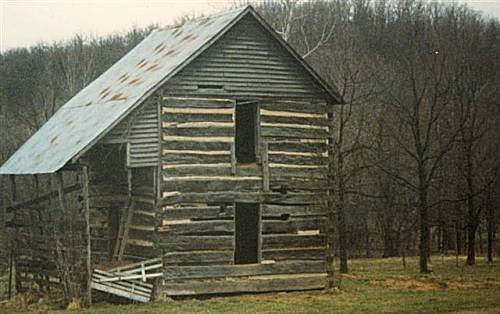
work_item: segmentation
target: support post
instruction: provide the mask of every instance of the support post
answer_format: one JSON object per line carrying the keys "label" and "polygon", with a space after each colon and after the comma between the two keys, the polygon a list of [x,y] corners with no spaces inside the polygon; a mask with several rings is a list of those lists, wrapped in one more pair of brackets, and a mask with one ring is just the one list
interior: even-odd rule
{"label": "support post", "polygon": [[81,176],[82,184],[82,190],[84,205],[85,218],[86,226],[85,226],[87,245],[86,249],[87,249],[86,263],[87,269],[87,303],[92,305],[91,281],[92,281],[91,246],[90,216],[89,193],[89,186],[88,167],[83,165],[82,170],[82,178]]}
{"label": "support post", "polygon": [[326,259],[327,281],[327,289],[333,289],[336,283],[335,272],[334,260],[335,256],[335,240],[334,236],[335,232],[334,225],[335,227],[335,218],[334,203],[333,199],[334,195],[333,184],[333,142],[334,144],[333,138],[334,134],[333,125],[333,114],[328,112],[328,120],[332,122],[328,128],[329,133],[328,144],[328,158],[329,162],[328,169],[328,184],[329,188],[327,192],[328,193],[327,198],[328,196],[327,205],[326,203],[328,215],[327,226],[327,232],[326,236],[327,238]]}
{"label": "support post", "polygon": [[156,197],[155,204],[155,208],[157,209],[161,208],[161,203],[162,195],[161,191],[162,173],[162,160],[163,140],[162,136],[163,126],[162,110],[164,101],[163,98],[163,90],[160,90],[158,97],[157,105],[158,127],[158,155],[157,160],[158,164],[157,164],[155,176],[156,180],[155,191]]}
{"label": "support post", "polygon": [[234,175],[236,174],[236,157],[235,146],[235,142],[233,141],[230,146],[231,154],[231,174]]}
{"label": "support post", "polygon": [[15,176],[13,175],[9,175],[9,177],[11,184],[11,190],[12,196],[11,194],[12,200],[12,205],[14,205],[17,201],[17,192]]}
{"label": "support post", "polygon": [[64,192],[64,186],[63,177],[63,173],[60,171],[55,174],[56,176],[56,182],[58,194],[58,198],[61,211],[65,212],[66,208]]}
{"label": "support post", "polygon": [[268,146],[268,142],[264,140],[262,144],[262,156],[263,176],[263,190],[267,193],[270,189],[270,174],[269,165]]}
{"label": "support post", "polygon": [[8,299],[11,299],[12,295],[12,288],[13,270],[13,252],[12,248],[10,248],[9,261],[9,270],[8,289]]}

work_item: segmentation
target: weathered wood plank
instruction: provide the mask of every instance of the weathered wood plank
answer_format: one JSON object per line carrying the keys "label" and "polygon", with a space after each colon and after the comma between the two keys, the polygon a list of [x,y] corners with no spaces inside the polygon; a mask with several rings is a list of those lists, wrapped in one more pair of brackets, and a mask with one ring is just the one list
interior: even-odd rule
{"label": "weathered wood plank", "polygon": [[275,278],[256,278],[233,280],[191,280],[180,283],[166,281],[164,287],[164,292],[168,295],[174,296],[187,295],[213,294],[228,293],[253,292],[289,291],[298,290],[303,290],[320,289],[325,287],[325,275],[312,275],[292,276],[288,275],[284,277],[275,276]]}
{"label": "weathered wood plank", "polygon": [[261,213],[264,218],[269,217],[279,217],[284,215],[288,215],[293,217],[314,216],[323,216],[328,213],[328,209],[326,206],[318,205],[304,205],[294,206],[278,204],[261,204]]}
{"label": "weathered wood plank", "polygon": [[322,114],[327,113],[328,109],[326,104],[315,103],[301,102],[287,102],[273,101],[269,101],[261,104],[261,109],[268,110],[273,110],[295,112],[307,113]]}
{"label": "weathered wood plank", "polygon": [[163,131],[163,136],[198,136],[202,135],[207,136],[232,136],[234,132],[233,127],[198,127],[194,128],[186,127],[179,128],[171,127],[165,128],[164,126]]}
{"label": "weathered wood plank", "polygon": [[262,220],[262,230],[263,234],[267,234],[282,233],[291,234],[296,233],[300,230],[324,230],[326,222],[326,217],[322,217],[318,218],[291,218],[287,220]]}
{"label": "weathered wood plank", "polygon": [[315,166],[303,167],[294,167],[290,165],[286,165],[282,164],[281,165],[271,164],[270,167],[271,175],[275,180],[281,177],[286,178],[290,177],[305,178],[314,178],[326,180],[328,175],[328,168],[326,167]]}
{"label": "weathered wood plank", "polygon": [[179,123],[188,122],[232,122],[233,120],[231,114],[219,114],[221,113],[213,114],[206,114],[184,113],[163,113],[163,122],[175,122]]}
{"label": "weathered wood plank", "polygon": [[290,155],[274,153],[269,154],[269,159],[270,163],[287,164],[307,165],[324,166],[328,164],[328,157],[324,156],[314,156]]}
{"label": "weathered wood plank", "polygon": [[169,153],[163,155],[162,160],[164,163],[171,164],[185,164],[192,163],[196,164],[211,163],[230,163],[231,158],[230,154],[186,154],[188,153],[180,154],[175,154]]}
{"label": "weathered wood plank", "polygon": [[224,264],[233,264],[234,254],[233,250],[226,250],[224,251],[197,251],[179,252],[165,253],[163,261],[164,265],[172,265],[170,264],[179,265],[179,264],[186,265],[217,264],[219,265]]}
{"label": "weathered wood plank", "polygon": [[159,247],[166,250],[167,252],[182,251],[207,250],[225,250],[232,249],[233,247],[234,236],[160,236]]}
{"label": "weathered wood plank", "polygon": [[266,115],[261,113],[261,123],[286,124],[297,124],[301,125],[324,126],[331,126],[332,122],[325,118],[313,117],[300,117],[294,116]]}
{"label": "weathered wood plank", "polygon": [[326,270],[324,261],[302,261],[300,262],[289,262],[266,264],[229,265],[194,266],[168,266],[164,268],[164,275],[165,279],[182,279],[232,277],[251,276],[268,275],[287,274],[306,273],[324,273]]}
{"label": "weathered wood plank", "polygon": [[195,176],[201,176],[199,175],[208,176],[228,176],[232,174],[231,164],[221,164],[223,165],[208,166],[210,165],[202,166],[197,165],[195,166],[189,166],[191,165],[164,168],[162,171],[165,179],[169,177]]}
{"label": "weathered wood plank", "polygon": [[327,180],[314,179],[306,178],[282,178],[274,179],[274,177],[270,183],[271,190],[280,190],[286,189],[287,191],[306,190],[320,190],[324,191],[332,188],[328,184]]}
{"label": "weathered wood plank", "polygon": [[222,208],[221,206],[209,206],[207,207],[195,207],[173,208],[164,209],[159,215],[164,219],[169,220],[194,219],[211,219],[230,218],[234,217],[234,207],[226,207]]}
{"label": "weathered wood plank", "polygon": [[222,142],[212,141],[208,142],[192,141],[169,141],[165,140],[162,145],[163,149],[172,150],[199,150],[204,151],[202,150],[229,151],[230,149],[230,142]]}
{"label": "weathered wood plank", "polygon": [[235,180],[236,177],[227,177],[227,179],[220,179],[223,177],[214,177],[214,179],[199,179],[198,177],[194,177],[194,179],[189,179],[189,177],[182,177],[186,180],[180,180],[180,178],[176,180],[170,177],[169,180],[162,183],[162,187],[164,191],[171,191],[188,192],[192,191],[201,192],[215,191],[246,190],[257,190],[261,189],[262,185],[260,178],[247,178],[249,179],[242,178]]}
{"label": "weathered wood plank", "polygon": [[314,153],[321,154],[327,151],[327,143],[310,143],[306,142],[278,141],[280,142],[269,141],[269,150],[272,152],[278,151],[295,152],[309,152]]}
{"label": "weathered wood plank", "polygon": [[226,220],[210,220],[208,221],[193,221],[185,223],[177,223],[173,224],[167,222],[169,221],[164,221],[161,228],[163,231],[158,233],[158,238],[162,241],[163,237],[170,237],[173,235],[189,235],[193,236],[206,235],[230,235],[234,233],[234,222]]}
{"label": "weathered wood plank", "polygon": [[162,205],[173,205],[179,203],[205,203],[209,202],[220,203],[231,203],[236,201],[243,202],[258,202],[292,204],[323,204],[327,197],[321,193],[289,193],[285,194],[277,193],[242,192],[207,192],[205,193],[177,193],[172,195],[164,196],[162,200]]}
{"label": "weathered wood plank", "polygon": [[328,134],[327,130],[321,129],[303,128],[281,127],[277,126],[261,126],[261,135],[264,137],[274,137],[291,138],[314,139],[328,139]]}
{"label": "weathered wood plank", "polygon": [[325,248],[294,248],[290,249],[278,249],[262,250],[262,260],[273,260],[277,261],[294,260],[325,260]]}
{"label": "weathered wood plank", "polygon": [[312,235],[291,235],[287,234],[279,235],[274,234],[272,235],[262,235],[262,249],[265,250],[274,249],[297,248],[324,247],[326,246],[325,236],[324,234]]}
{"label": "weathered wood plank", "polygon": [[150,301],[150,296],[146,296],[141,294],[136,291],[130,291],[123,289],[121,289],[114,285],[109,283],[103,284],[92,282],[91,284],[93,289],[117,295],[126,298],[136,301],[145,303]]}
{"label": "weathered wood plank", "polygon": [[189,107],[212,108],[232,108],[234,105],[234,101],[227,99],[211,99],[189,98],[183,98],[165,97],[163,98],[166,102],[165,106],[170,107]]}

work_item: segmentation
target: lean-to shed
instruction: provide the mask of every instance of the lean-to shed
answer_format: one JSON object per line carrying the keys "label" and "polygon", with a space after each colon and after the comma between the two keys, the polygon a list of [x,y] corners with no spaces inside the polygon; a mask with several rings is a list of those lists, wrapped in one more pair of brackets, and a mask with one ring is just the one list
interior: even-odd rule
{"label": "lean-to shed", "polygon": [[[75,194],[75,204],[85,213],[87,228],[80,230],[90,241],[86,247],[88,268],[95,289],[130,297],[130,287],[136,285],[145,292],[134,298],[140,301],[148,301],[153,279],[158,291],[170,295],[297,290],[321,288],[325,285],[327,252],[326,248],[328,157],[328,141],[331,130],[330,107],[339,101],[338,96],[252,8],[248,6],[186,23],[178,28],[157,29],[114,65],[65,104],[0,168],[0,175],[10,175],[14,184],[17,175],[37,175],[58,174],[54,190],[26,201],[9,204],[7,212],[32,221],[31,226],[54,207],[74,206],[65,198]],[[20,281],[38,278],[33,266],[40,254],[47,258],[50,254],[36,249],[24,250],[20,243],[16,259]],[[37,229],[15,224],[17,235],[36,238]],[[132,265],[105,270],[97,267],[115,261],[129,261]],[[77,181],[66,182],[62,172],[78,173]],[[40,215],[30,214],[35,208]]]}

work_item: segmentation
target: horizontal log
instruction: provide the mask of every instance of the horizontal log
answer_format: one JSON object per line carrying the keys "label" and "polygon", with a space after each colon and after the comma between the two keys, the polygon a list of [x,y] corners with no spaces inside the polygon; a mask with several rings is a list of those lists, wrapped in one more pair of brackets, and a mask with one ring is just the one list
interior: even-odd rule
{"label": "horizontal log", "polygon": [[295,234],[300,230],[324,230],[326,222],[326,218],[291,218],[287,220],[262,220],[262,230],[263,234],[274,234],[278,233]]}
{"label": "horizontal log", "polygon": [[300,142],[282,141],[276,142],[270,141],[268,143],[269,151],[275,151],[298,152],[308,152],[320,154],[326,152],[328,147],[326,143],[316,143]]}
{"label": "horizontal log", "polygon": [[234,236],[178,236],[175,235],[171,236],[161,236],[159,243],[159,247],[166,250],[167,252],[182,251],[207,250],[226,250],[233,249]]}
{"label": "horizontal log", "polygon": [[189,235],[193,236],[202,235],[230,235],[234,233],[234,222],[226,220],[210,220],[208,221],[193,221],[185,223],[181,223],[169,224],[168,221],[164,221],[161,228],[163,231],[158,233],[158,237],[161,242],[164,237],[169,238],[173,235]]}
{"label": "horizontal log", "polygon": [[329,185],[327,180],[314,179],[306,178],[284,178],[282,177],[277,180],[271,176],[270,183],[270,190],[278,190],[280,191],[284,189],[288,191],[305,190],[322,190],[322,191],[326,190],[331,189],[331,186]]}
{"label": "horizontal log", "polygon": [[233,122],[232,114],[219,114],[221,113],[213,114],[206,114],[184,113],[163,113],[163,122],[176,122],[180,123],[187,122]]}
{"label": "horizontal log", "polygon": [[325,260],[325,248],[294,248],[290,249],[276,249],[262,250],[262,260],[273,260],[277,261],[294,260]]}
{"label": "horizontal log", "polygon": [[232,108],[234,105],[234,101],[227,99],[212,99],[190,98],[184,98],[164,97],[163,100],[165,101],[164,106],[171,107],[189,107],[212,108]]}
{"label": "horizontal log", "polygon": [[225,164],[210,166],[212,165],[198,166],[199,165],[193,166],[188,165],[186,166],[180,166],[164,168],[162,171],[164,178],[180,176],[201,176],[199,175],[208,176],[228,176],[232,174],[231,169],[231,165],[229,163]]}
{"label": "horizontal log", "polygon": [[227,179],[221,179],[224,177],[219,177],[212,179],[196,179],[196,176],[195,179],[177,180],[170,178],[169,180],[162,183],[162,191],[197,192],[219,191],[244,190],[259,190],[262,186],[262,181],[258,178],[249,178],[247,179],[243,178],[235,180],[236,177],[227,177]]}
{"label": "horizontal log", "polygon": [[163,197],[162,202],[163,205],[172,205],[182,203],[221,203],[244,202],[274,203],[293,204],[319,204],[324,203],[326,199],[326,195],[319,193],[288,193],[286,194],[276,193],[242,192],[208,192],[204,193],[178,193]]}
{"label": "horizontal log", "polygon": [[277,235],[262,235],[262,249],[265,250],[274,249],[297,248],[320,247],[325,247],[326,243],[325,234],[311,235],[288,235],[290,234]]}
{"label": "horizontal log", "polygon": [[292,155],[278,154],[280,153],[274,154],[270,153],[268,156],[270,163],[298,165],[307,165],[324,166],[328,166],[328,157],[324,156],[312,156]]}
{"label": "horizontal log", "polygon": [[301,261],[299,262],[288,262],[268,264],[227,265],[195,266],[168,266],[164,268],[164,279],[180,279],[209,278],[232,277],[270,275],[285,274],[308,273],[325,273],[325,263],[322,261]]}
{"label": "horizontal log", "polygon": [[221,206],[209,206],[205,207],[195,207],[173,208],[164,209],[159,215],[164,219],[169,220],[194,219],[211,219],[230,218],[234,217],[234,211],[233,207],[226,207],[222,208]]}
{"label": "horizontal log", "polygon": [[282,124],[280,123],[289,124],[309,125],[316,126],[331,126],[332,122],[325,118],[313,117],[298,117],[294,116],[274,115],[267,115],[261,114],[260,119],[261,123],[271,123],[276,124],[274,123]]}
{"label": "horizontal log", "polygon": [[163,261],[164,265],[189,265],[212,264],[232,264],[234,259],[234,254],[233,250],[228,250],[224,251],[199,251],[179,252],[165,253]]}
{"label": "horizontal log", "polygon": [[283,165],[271,164],[270,169],[271,177],[277,180],[281,177],[286,178],[290,177],[303,178],[314,178],[327,180],[328,176],[328,168],[319,166],[300,167],[296,167],[289,165]]}
{"label": "horizontal log", "polygon": [[316,216],[322,216],[328,214],[328,210],[327,206],[317,205],[305,205],[293,206],[278,204],[261,204],[261,213],[263,217],[279,217],[284,215],[293,217]]}
{"label": "horizontal log", "polygon": [[265,126],[261,127],[261,136],[266,137],[294,138],[307,139],[328,139],[329,136],[327,131],[323,129],[298,128],[286,127],[280,127],[278,125],[274,126]]}
{"label": "horizontal log", "polygon": [[286,102],[272,101],[268,101],[260,105],[261,109],[270,110],[287,111],[294,112],[311,113],[320,114],[327,113],[327,109],[328,109],[326,104],[313,103],[301,102]]}
{"label": "horizontal log", "polygon": [[325,275],[305,275],[303,276],[291,276],[271,278],[260,278],[232,280],[191,280],[180,283],[166,281],[164,285],[164,293],[170,296],[192,295],[209,294],[233,293],[250,292],[261,292],[286,291],[320,289],[324,288],[326,282]]}
{"label": "horizontal log", "polygon": [[227,154],[218,154],[214,155],[210,154],[211,155],[203,154],[173,154],[169,153],[162,157],[162,161],[167,164],[185,164],[192,163],[196,164],[211,163],[228,163],[231,159],[231,155]]}
{"label": "horizontal log", "polygon": [[203,151],[208,150],[206,151],[213,150],[220,151],[224,150],[229,151],[231,143],[227,142],[220,142],[214,141],[210,142],[190,141],[170,141],[164,140],[162,146],[163,149],[174,150],[198,150]]}
{"label": "horizontal log", "polygon": [[179,128],[171,127],[165,128],[165,126],[162,130],[163,136],[198,136],[202,135],[207,136],[234,136],[234,128],[230,127],[201,127],[191,128],[187,127]]}

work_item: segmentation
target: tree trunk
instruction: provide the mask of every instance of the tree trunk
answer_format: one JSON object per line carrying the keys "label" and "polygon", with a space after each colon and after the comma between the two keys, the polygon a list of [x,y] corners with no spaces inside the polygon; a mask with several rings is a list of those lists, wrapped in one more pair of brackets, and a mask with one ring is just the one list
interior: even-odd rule
{"label": "tree trunk", "polygon": [[427,191],[425,188],[421,187],[419,195],[419,208],[420,228],[420,232],[419,255],[419,267],[421,273],[429,273],[428,264],[430,250],[429,247],[430,238],[429,219],[428,215],[427,198]]}
{"label": "tree trunk", "polygon": [[494,219],[495,219],[493,211],[493,206],[490,202],[489,206],[488,215],[488,227],[487,248],[487,261],[489,262],[493,262],[493,250],[494,242],[495,228]]}
{"label": "tree trunk", "polygon": [[370,234],[367,219],[364,219],[365,238],[365,255],[367,258],[371,258],[372,256],[371,246],[370,239]]}
{"label": "tree trunk", "polygon": [[340,273],[348,273],[347,252],[347,233],[346,235],[347,230],[346,226],[345,217],[343,206],[343,199],[337,208],[338,212],[337,214],[338,232],[339,246],[340,268]]}
{"label": "tree trunk", "polygon": [[466,264],[469,265],[474,265],[475,263],[475,239],[477,226],[475,223],[471,222],[467,225],[467,259]]}
{"label": "tree trunk", "polygon": [[398,256],[398,244],[396,240],[397,237],[395,233],[392,229],[388,228],[384,232],[383,247],[384,245],[383,257],[382,255],[383,258],[392,257]]}

